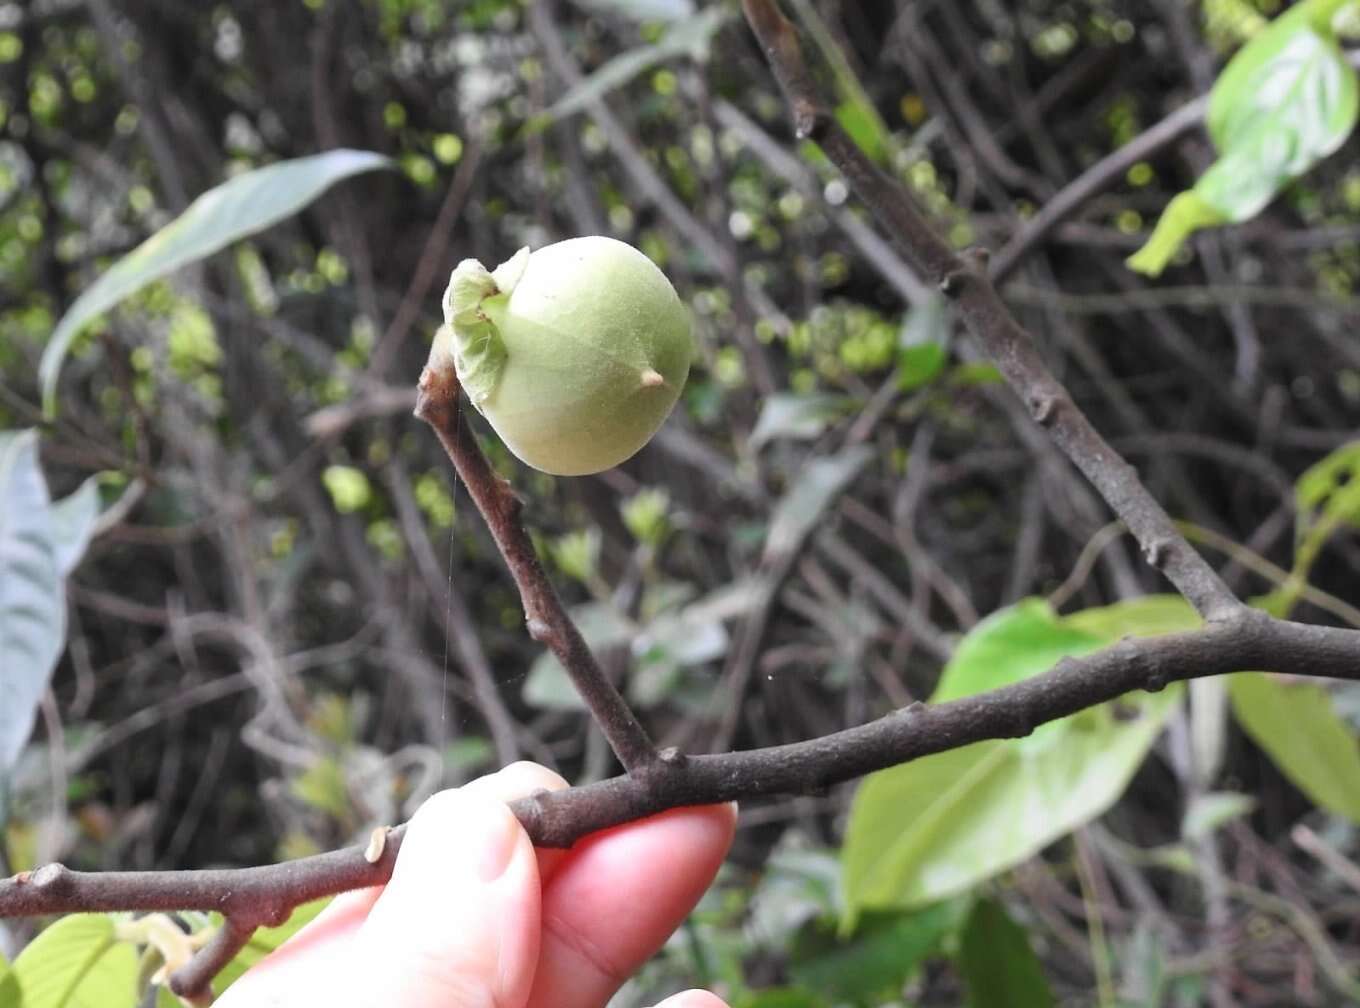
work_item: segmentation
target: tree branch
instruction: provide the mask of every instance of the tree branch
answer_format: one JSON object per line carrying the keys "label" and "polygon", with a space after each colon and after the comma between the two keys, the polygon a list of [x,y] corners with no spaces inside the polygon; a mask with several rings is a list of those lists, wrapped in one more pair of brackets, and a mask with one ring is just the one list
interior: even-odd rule
{"label": "tree branch", "polygon": [[[768,796],[810,793],[887,767],[986,740],[1024,737],[1039,726],[1137,690],[1159,691],[1171,683],[1247,670],[1360,680],[1360,631],[1283,621],[1244,607],[1230,617],[1189,632],[1123,640],[1100,651],[1062,661],[1042,675],[984,693],[936,705],[915,704],[863,725],[799,743],[739,752],[672,758],[662,771],[654,767],[585,786],[520,799],[510,806],[536,846],[567,847],[585,835],[677,807]],[[284,920],[293,906],[336,892],[384,883],[389,876],[405,829],[400,825],[389,831],[379,859],[370,863],[359,846],[274,865],[237,869],[159,872],[76,872],[54,864],[0,881],[0,917],[49,914],[83,910],[214,910],[268,924]]]}
{"label": "tree branch", "polygon": [[[1281,621],[1240,604],[1142,486],[1135,472],[1100,436],[1044,365],[1030,338],[1001,303],[979,256],[961,257],[935,234],[906,192],[876,169],[825,112],[818,98],[792,26],[770,0],[744,0],[745,10],[788,96],[799,134],[815,138],[915,267],[956,301],[969,329],[1053,439],[1094,485],[1143,546],[1145,553],[1208,621],[1197,631],[1121,641],[1094,654],[1064,660],[1042,675],[981,694],[931,706],[916,703],[870,723],[812,740],[751,751],[689,757],[670,751],[658,753],[567,617],[519,519],[520,501],[492,471],[458,412],[458,384],[451,368],[427,368],[421,377],[416,414],[433,428],[491,530],[519,588],[530,632],[549,646],[567,669],[629,773],[596,784],[523,798],[510,806],[535,845],[563,847],[590,833],[673,808],[755,797],[813,792],[894,765],[986,740],[1026,736],[1038,726],[1137,690],[1158,691],[1170,683],[1249,669],[1360,680],[1360,631]],[[219,910],[228,920],[221,932],[171,979],[175,991],[190,999],[203,996],[211,979],[259,926],[283,922],[298,904],[341,891],[384,883],[390,876],[405,828],[398,825],[375,843],[269,866],[209,871],[84,873],[53,864],[0,881],[0,917],[83,911]]]}

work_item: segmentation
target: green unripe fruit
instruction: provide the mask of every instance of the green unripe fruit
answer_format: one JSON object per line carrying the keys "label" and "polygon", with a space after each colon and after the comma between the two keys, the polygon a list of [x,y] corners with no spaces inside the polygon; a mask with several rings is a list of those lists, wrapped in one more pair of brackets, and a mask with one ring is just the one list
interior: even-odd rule
{"label": "green unripe fruit", "polygon": [[641,252],[612,238],[596,236],[567,240],[531,252],[526,247],[490,273],[475,259],[464,260],[453,272],[444,299],[444,321],[431,352],[431,363],[448,354],[464,389],[510,450],[527,465],[554,475],[585,475],[614,467],[633,455],[650,440],[672,409],[687,376],[693,351],[689,315],[666,276]]}

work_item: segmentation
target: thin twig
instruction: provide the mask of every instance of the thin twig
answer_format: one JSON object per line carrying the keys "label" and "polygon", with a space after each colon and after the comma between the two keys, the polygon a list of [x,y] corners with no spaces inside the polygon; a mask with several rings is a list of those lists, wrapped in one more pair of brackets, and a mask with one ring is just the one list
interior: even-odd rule
{"label": "thin twig", "polygon": [[458,400],[460,385],[451,366],[427,366],[421,375],[415,415],[431,426],[482,515],[519,589],[530,636],[546,645],[559,660],[625,769],[634,773],[658,763],[657,751],[637,718],[606,675],[566,611],[545,572],[520,517],[521,503],[507,483],[495,474],[477,444],[469,425],[460,417]]}
{"label": "thin twig", "polygon": [[1228,619],[1243,607],[1206,561],[1194,551],[1140,481],[1136,472],[1101,436],[1046,367],[1032,339],[1006,308],[987,275],[985,255],[960,256],[937,234],[905,188],[879,171],[823,105],[806,66],[794,26],[784,17],[773,0],[744,0],[743,7],[788,101],[798,136],[814,139],[893,238],[909,263],[956,303],[966,327],[1038,422],[1131,530],[1150,564],[1161,571],[1207,620]]}

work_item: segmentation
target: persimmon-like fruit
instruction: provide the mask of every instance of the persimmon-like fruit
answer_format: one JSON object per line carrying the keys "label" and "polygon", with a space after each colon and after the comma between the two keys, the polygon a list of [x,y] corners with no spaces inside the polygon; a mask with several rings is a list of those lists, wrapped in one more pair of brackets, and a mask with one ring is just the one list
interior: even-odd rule
{"label": "persimmon-like fruit", "polygon": [[509,449],[526,464],[553,475],[583,475],[603,471],[628,459],[650,440],[672,409],[688,375],[693,349],[689,314],[667,278],[653,262],[631,245],[606,237],[594,236],[563,241],[532,252],[526,247],[491,272],[475,259],[466,259],[454,269],[443,301],[445,324],[438,333],[431,360],[444,351],[450,354],[460,383]]}

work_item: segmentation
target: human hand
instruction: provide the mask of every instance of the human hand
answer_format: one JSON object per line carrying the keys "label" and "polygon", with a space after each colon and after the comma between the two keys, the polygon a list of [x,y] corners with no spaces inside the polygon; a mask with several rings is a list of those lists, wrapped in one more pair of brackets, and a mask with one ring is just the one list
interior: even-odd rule
{"label": "human hand", "polygon": [[[415,814],[403,841],[391,879],[385,886],[339,895],[321,915],[231,986],[218,1002],[219,1008],[271,1008],[307,1004],[339,1008],[483,1008],[599,1008],[660,947],[698,901],[724,859],[735,829],[734,805],[678,809],[587,837],[569,851],[536,850],[505,804],[541,788],[566,788],[563,778],[535,764],[518,763],[464,786],[432,796]],[[657,1008],[726,1008],[713,994],[694,990],[672,996]]]}

